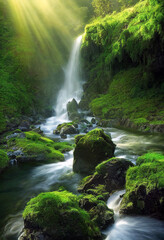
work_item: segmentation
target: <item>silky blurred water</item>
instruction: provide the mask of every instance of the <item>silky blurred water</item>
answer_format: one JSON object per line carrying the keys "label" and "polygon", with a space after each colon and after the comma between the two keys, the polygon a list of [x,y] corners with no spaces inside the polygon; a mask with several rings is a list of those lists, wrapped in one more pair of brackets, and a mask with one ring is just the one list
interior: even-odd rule
{"label": "silky blurred water", "polygon": [[[15,165],[7,169],[0,177],[0,235],[2,240],[16,240],[23,226],[23,221],[21,215],[26,203],[33,197],[41,192],[57,190],[59,187],[63,186],[68,190],[76,194],[77,192],[77,187],[78,183],[82,177],[78,174],[73,174],[72,170],[73,158],[73,152],[65,154],[65,161],[57,163],[38,165],[28,164],[16,166]],[[159,135],[134,133],[114,128],[104,129],[108,134],[110,133],[113,141],[117,144],[115,155],[118,157],[123,157],[135,163],[137,157],[142,154],[150,150],[161,152],[163,151],[163,143],[164,141],[163,136]],[[109,230],[111,233],[107,239],[113,240],[131,240],[135,239],[139,240],[143,240],[152,239],[150,240],[162,239],[160,235],[162,223],[152,219],[137,217],[133,218],[127,217],[124,219],[118,219],[117,223]],[[53,129],[53,120],[49,125],[50,129]],[[143,232],[142,239],[139,233],[139,228]],[[72,142],[73,137],[66,139]],[[153,230],[150,234],[152,237],[148,235],[149,230]],[[154,231],[159,233],[156,238]],[[132,237],[132,233],[137,235]]]}

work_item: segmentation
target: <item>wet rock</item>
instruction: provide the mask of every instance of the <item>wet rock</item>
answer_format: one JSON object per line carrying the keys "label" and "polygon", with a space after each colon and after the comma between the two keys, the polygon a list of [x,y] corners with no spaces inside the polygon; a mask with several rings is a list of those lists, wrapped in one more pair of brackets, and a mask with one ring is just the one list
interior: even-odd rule
{"label": "wet rock", "polygon": [[163,179],[164,165],[163,158],[164,160],[164,155],[157,153],[148,153],[141,156],[137,159],[137,164],[135,167],[131,168],[127,171],[126,184],[126,192],[121,203],[121,207],[120,212],[125,214],[136,215],[147,215],[161,219],[164,219],[164,184]]}
{"label": "wet rock", "polygon": [[111,120],[101,120],[98,122],[98,126],[105,128],[107,127],[111,127],[113,125],[113,121]]}
{"label": "wet rock", "polygon": [[76,123],[70,122],[71,123],[67,123],[59,124],[56,129],[53,133],[56,134],[61,134],[59,135],[63,138],[65,138],[65,137],[68,133],[69,135],[73,134],[77,134],[79,133],[78,126]]}
{"label": "wet rock", "polygon": [[129,197],[127,200],[126,195],[123,199],[123,201],[121,205],[120,213],[132,215],[147,215],[161,219],[164,219],[164,188],[158,189],[159,188],[155,188],[151,190],[148,192],[147,193],[146,188],[144,185],[140,185],[136,191],[133,191],[129,193]]}
{"label": "wet rock", "polygon": [[110,137],[104,133],[105,132],[101,129],[94,129],[85,135],[81,138],[80,139],[77,144],[74,151],[74,159],[73,168],[74,172],[87,173],[89,173],[93,171],[96,165],[105,160],[114,156],[115,145],[112,141]]}
{"label": "wet rock", "polygon": [[80,120],[80,123],[90,124],[91,123],[87,120],[85,119],[81,119],[83,120]]}
{"label": "wet rock", "polygon": [[72,121],[79,121],[83,116],[83,114],[77,112],[73,112],[69,114],[69,119]]}
{"label": "wet rock", "polygon": [[78,134],[79,132],[79,130],[72,125],[70,126],[65,126],[61,128],[60,134],[66,134],[64,135],[71,134],[69,135],[74,134]]}
{"label": "wet rock", "polygon": [[67,139],[67,135],[63,133],[61,133],[60,136],[62,139]]}
{"label": "wet rock", "polygon": [[21,156],[21,157],[25,155],[24,154],[22,150],[19,149],[15,151],[11,151],[7,152],[8,157],[11,159],[16,159],[16,157]]}
{"label": "wet rock", "polygon": [[12,138],[18,137],[20,134],[21,133],[14,133],[12,134],[7,136],[6,139],[9,140]]}
{"label": "wet rock", "polygon": [[104,201],[103,201],[96,197],[92,195],[86,195],[81,198],[79,202],[79,206],[88,212],[90,216],[92,221],[96,223],[101,230],[105,229],[107,227],[114,222],[114,214],[113,210],[109,209]]}
{"label": "wet rock", "polygon": [[129,167],[134,165],[129,161],[124,159],[118,158],[112,158],[99,164],[96,168],[96,170],[94,174],[90,176],[90,178],[78,188],[80,192],[91,193],[97,195],[96,191],[93,190],[100,188],[100,192],[98,192],[98,196],[99,194],[100,196],[101,192],[100,186],[102,186],[102,191],[104,191],[104,190],[109,194],[113,192],[114,191],[124,188],[125,182],[126,172]]}
{"label": "wet rock", "polygon": [[89,109],[89,101],[85,100],[83,96],[81,100],[79,103],[79,108],[84,111],[88,111]]}
{"label": "wet rock", "polygon": [[79,207],[78,201],[78,197],[66,191],[61,192],[55,191],[56,192],[42,193],[36,197],[30,200],[25,209],[23,214],[24,222],[24,228],[23,233],[20,239],[23,240],[31,239],[36,240],[40,239],[53,240],[69,240],[67,239],[76,240],[88,240],[92,239],[97,240],[101,240],[102,238],[101,234],[95,223],[91,221],[88,213],[84,210]]}
{"label": "wet rock", "polygon": [[94,118],[92,118],[91,121],[92,124],[96,124],[96,119]]}
{"label": "wet rock", "polygon": [[20,129],[22,131],[26,131],[30,130],[30,121],[26,120],[23,120],[19,126],[18,125],[18,129]]}
{"label": "wet rock", "polygon": [[152,124],[148,127],[150,127],[150,132],[157,133],[164,133],[164,124],[158,124],[154,125]]}
{"label": "wet rock", "polygon": [[73,101],[68,102],[67,107],[68,116],[70,120],[80,119],[80,114],[78,112],[78,105],[75,99],[71,100]]}
{"label": "wet rock", "polygon": [[81,138],[85,136],[84,134],[78,134],[80,135],[76,135],[75,138],[75,144],[77,144]]}
{"label": "wet rock", "polygon": [[71,100],[73,101],[68,102],[67,106],[67,110],[68,114],[69,115],[74,112],[78,112],[78,105],[75,99]]}
{"label": "wet rock", "polygon": [[24,133],[20,133],[18,137],[23,139],[27,137],[26,136]]}

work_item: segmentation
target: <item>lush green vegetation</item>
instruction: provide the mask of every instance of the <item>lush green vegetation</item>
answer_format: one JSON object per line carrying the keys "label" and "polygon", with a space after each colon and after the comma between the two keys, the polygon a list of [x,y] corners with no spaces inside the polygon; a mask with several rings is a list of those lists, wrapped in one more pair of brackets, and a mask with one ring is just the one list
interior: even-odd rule
{"label": "lush green vegetation", "polygon": [[140,164],[145,163],[160,162],[164,162],[164,155],[160,153],[152,152],[148,153],[147,153],[139,157],[138,157],[137,161],[137,165],[142,165]]}
{"label": "lush green vegetation", "polygon": [[107,163],[111,161],[112,160],[117,159],[115,158],[111,158],[109,159],[105,161],[104,161],[96,166],[95,170],[96,170],[95,174],[98,174],[96,173],[101,174],[105,174],[107,170]]}
{"label": "lush green vegetation", "polygon": [[6,167],[7,165],[8,167],[9,159],[5,151],[1,150],[0,151],[0,170]]}
{"label": "lush green vegetation", "polygon": [[163,106],[163,89],[154,88],[148,89],[143,86],[147,83],[145,78],[149,79],[143,68],[144,67],[137,67],[122,71],[115,75],[112,82],[109,87],[108,93],[97,98],[92,101],[90,105],[91,109],[96,116],[106,119],[111,118],[129,118],[134,124],[139,126],[143,124],[160,124],[164,123],[163,118],[164,111]]}
{"label": "lush green vegetation", "polygon": [[[8,151],[12,150],[13,146],[17,148],[18,149],[22,149],[23,153],[31,159],[39,159],[43,161],[50,162],[63,161],[65,156],[61,153],[72,150],[74,148],[69,143],[63,142],[54,142],[54,141],[39,134],[33,131],[31,131],[25,133],[26,137],[24,138],[19,137],[19,135],[8,140]],[[19,159],[19,156],[16,158]]]}
{"label": "lush green vegetation", "polygon": [[129,168],[126,175],[126,192],[123,199],[121,206],[123,212],[136,214],[137,213],[144,214],[142,213],[161,215],[163,206],[163,197],[162,190],[164,186],[164,155],[157,153],[148,153],[138,158],[137,162],[137,166]]}
{"label": "lush green vegetation", "polygon": [[109,224],[113,223],[114,219],[113,218],[114,214],[113,210],[109,209],[106,204],[106,202],[102,200],[103,197],[99,195],[100,196],[95,196],[91,194],[87,194],[89,195],[81,195],[80,198],[79,204],[81,208],[86,209],[89,214],[93,222],[101,228],[99,229],[105,229]]}
{"label": "lush green vegetation", "polygon": [[124,10],[119,13],[114,13],[103,18],[97,18],[90,24],[86,26],[85,33],[83,40],[82,53],[85,71],[87,72],[88,81],[84,89],[84,97],[81,99],[87,103],[91,102],[90,107],[95,115],[102,118],[129,118],[134,124],[138,125],[146,123],[155,124],[162,124],[164,110],[162,105],[164,88],[163,83],[163,63],[160,64],[163,54],[164,32],[163,28],[164,18],[164,12],[163,3],[160,1],[145,0],[140,2],[133,7]]}
{"label": "lush green vegetation", "polygon": [[[81,239],[94,239],[94,235],[95,237],[99,231],[98,229],[91,221],[88,213],[80,208],[78,202],[78,197],[66,191],[61,192],[57,192],[41,193],[36,197],[30,200],[25,209],[23,213],[23,217],[26,222],[30,222],[31,226],[35,229],[36,228],[47,229],[48,234],[55,237],[55,239],[59,238],[60,239],[65,238],[65,236],[72,236],[73,239],[75,239],[75,236],[81,236],[80,240]],[[55,231],[53,230],[55,226]]]}
{"label": "lush green vegetation", "polygon": [[[0,43],[1,47],[0,56],[0,132],[6,129],[6,118],[8,117],[10,118],[22,114],[27,114],[31,113],[32,107],[34,103],[34,99],[35,89],[31,87],[34,79],[29,73],[27,69],[23,64],[23,62],[21,62],[21,58],[19,54],[21,48],[18,44],[14,34],[14,30],[10,20],[7,12],[6,5],[4,1],[0,1]],[[22,51],[22,56],[24,53]]]}
{"label": "lush green vegetation", "polygon": [[[84,25],[89,19],[92,12],[91,1],[86,0],[80,1],[72,0],[68,3],[62,0],[56,1],[51,5],[49,0],[45,5],[45,9],[40,3],[39,6],[35,6],[35,2],[24,1],[23,4],[13,1],[8,1],[0,0],[0,44],[1,48],[0,55],[0,133],[6,130],[6,125],[11,119],[16,117],[20,119],[21,115],[35,115],[38,113],[44,115],[46,107],[49,109],[56,99],[56,95],[64,79],[64,74],[62,68],[66,63],[70,50],[73,38],[82,32]],[[47,21],[47,12],[49,12],[50,15]],[[42,16],[40,15],[42,10],[44,10]]]}
{"label": "lush green vegetation", "polygon": [[138,185],[146,185],[147,192],[153,188],[160,188],[164,187],[164,173],[163,175],[164,167],[164,160],[162,161],[148,162],[144,163],[139,166],[134,167],[130,168],[127,172],[126,183],[126,187],[127,191],[131,191],[137,189],[135,188],[140,186]]}

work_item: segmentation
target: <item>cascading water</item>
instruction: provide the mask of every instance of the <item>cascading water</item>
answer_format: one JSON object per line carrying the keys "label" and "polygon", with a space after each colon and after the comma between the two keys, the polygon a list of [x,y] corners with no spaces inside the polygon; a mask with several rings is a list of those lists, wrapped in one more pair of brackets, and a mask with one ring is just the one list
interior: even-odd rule
{"label": "cascading water", "polygon": [[79,36],[75,41],[73,47],[70,57],[65,73],[65,81],[64,85],[61,90],[60,90],[58,95],[57,102],[55,110],[56,112],[57,118],[60,118],[68,120],[67,112],[66,107],[68,102],[74,98],[77,102],[79,102],[81,98],[82,92],[82,83],[80,75],[80,48],[81,44],[82,36]]}
{"label": "cascading water", "polygon": [[107,235],[107,236],[106,240],[158,240],[163,240],[164,238],[164,233],[163,231],[164,227],[164,223],[158,220],[152,218],[139,216],[130,217],[126,216],[120,216],[119,213],[120,206],[122,199],[121,195],[122,196],[125,192],[125,190],[120,190],[122,191],[115,192],[109,199],[107,203],[108,207],[114,210],[115,218],[115,223],[111,226],[103,233]]}
{"label": "cascading water", "polygon": [[83,92],[82,85],[83,84],[82,80],[80,76],[80,49],[82,40],[82,36],[79,36],[74,42],[73,46],[67,66],[65,70],[65,81],[63,86],[59,92],[55,108],[56,116],[48,118],[45,124],[41,125],[41,129],[49,136],[52,136],[53,130],[56,129],[57,125],[61,123],[69,121],[68,119],[67,108],[67,103],[73,99],[74,98],[78,103],[80,100]]}

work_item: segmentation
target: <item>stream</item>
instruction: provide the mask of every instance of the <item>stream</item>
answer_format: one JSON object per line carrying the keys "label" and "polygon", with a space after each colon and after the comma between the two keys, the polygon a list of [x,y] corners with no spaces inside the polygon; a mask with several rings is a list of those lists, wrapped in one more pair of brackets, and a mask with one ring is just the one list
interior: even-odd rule
{"label": "stream", "polygon": [[[78,174],[74,174],[72,170],[73,162],[73,151],[65,154],[65,161],[56,163],[46,164],[26,164],[14,165],[8,168],[4,173],[0,175],[0,240],[17,240],[22,230],[23,226],[22,212],[29,200],[42,192],[58,190],[60,187],[64,187],[68,191],[78,194],[77,189],[78,184],[84,176]],[[163,222],[145,217],[133,217],[119,216],[118,212],[120,203],[121,202],[120,195],[124,192],[120,191],[111,196],[108,202],[108,206],[114,209],[115,213],[115,223],[106,230],[107,240],[160,240],[164,239],[163,226]],[[80,69],[80,61],[79,63],[81,41],[82,37],[81,36],[76,39],[71,52],[69,61],[65,71],[65,82],[59,93],[57,100],[56,111],[57,115],[47,119],[45,123],[40,126],[45,135],[52,138],[58,138],[62,141],[59,136],[53,134],[53,130],[55,130],[58,124],[68,121],[66,105],[73,98],[75,98],[77,102],[80,100],[82,92],[82,80],[79,75]],[[117,146],[115,152],[116,157],[128,159],[134,163],[139,155],[146,153],[148,151],[164,152],[163,146],[164,140],[164,135],[147,134],[113,128],[104,128],[105,132],[111,135],[113,141]],[[72,143],[74,142],[74,136],[69,136],[65,141]]]}
{"label": "stream", "polygon": [[[83,176],[77,174],[73,174],[72,170],[73,158],[73,150],[65,155],[65,161],[60,163],[37,165],[29,164],[15,165],[7,169],[0,177],[0,211],[1,215],[0,222],[0,232],[1,240],[17,240],[23,226],[22,212],[27,202],[33,197],[42,192],[56,190],[62,186],[69,191],[77,194],[77,185]],[[164,137],[159,135],[131,132],[114,128],[105,128],[105,132],[110,133],[114,142],[117,146],[114,156],[128,159],[135,163],[136,158],[140,155],[150,150],[153,151],[162,151],[163,147]],[[106,231],[108,240],[129,240],[133,239],[140,240],[160,240],[164,239],[163,223],[154,219],[150,219],[146,217],[127,217],[121,218],[117,216],[115,224],[111,228]],[[50,117],[42,127],[47,135],[56,137],[52,132],[54,128],[54,123]],[[114,203],[110,202],[108,206],[115,209],[115,197],[114,199]],[[68,143],[74,141],[72,136],[67,139]],[[120,197],[118,193],[117,198]]]}

